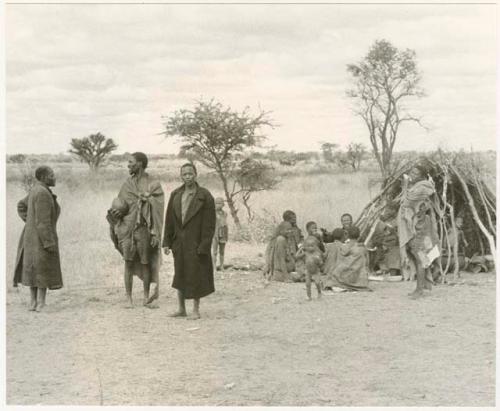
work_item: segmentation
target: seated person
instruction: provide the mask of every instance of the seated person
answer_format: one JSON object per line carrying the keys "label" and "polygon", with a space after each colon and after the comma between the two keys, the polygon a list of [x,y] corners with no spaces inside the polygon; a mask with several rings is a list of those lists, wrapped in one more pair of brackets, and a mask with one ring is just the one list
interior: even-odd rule
{"label": "seated person", "polygon": [[350,291],[372,291],[368,286],[368,268],[367,251],[364,245],[358,241],[360,236],[360,231],[356,226],[352,226],[347,229],[348,237],[346,243],[341,245],[336,266],[332,273],[332,278],[335,282],[334,287],[341,288]]}
{"label": "seated person", "polygon": [[306,231],[308,235],[308,237],[313,237],[317,239],[318,241],[318,245],[319,249],[323,252],[325,252],[325,247],[322,238],[321,234],[318,229],[317,223],[313,221],[309,221],[306,225]]}
{"label": "seated person", "polygon": [[335,286],[336,282],[333,278],[332,274],[337,264],[338,257],[340,249],[343,243],[342,240],[344,233],[343,229],[337,228],[331,233],[330,237],[332,241],[326,245],[324,271],[323,285],[325,289],[331,289],[332,286]]}
{"label": "seated person", "polygon": [[[351,214],[347,213],[346,213],[341,216],[341,223],[342,227],[340,228],[343,232],[343,235],[341,241],[344,242],[347,240],[348,236],[347,232],[348,232],[349,227],[351,227],[353,223],[353,218]],[[334,241],[332,235],[332,233],[330,233],[324,229],[322,229],[323,235],[323,241],[326,243],[330,243]]]}
{"label": "seated person", "polygon": [[400,274],[400,257],[399,242],[397,228],[397,214],[398,210],[397,206],[387,206],[380,218],[380,221],[377,225],[374,235],[367,245],[369,251],[372,251],[371,256],[372,263],[369,270],[373,271],[378,268],[384,274],[389,274],[393,276]]}
{"label": "seated person", "polygon": [[296,214],[290,210],[286,210],[283,215],[283,220],[276,228],[271,239],[268,244],[265,255],[265,262],[264,275],[267,280],[272,280],[282,282],[294,282],[299,280],[299,275],[295,272],[296,268],[295,263],[295,256],[298,250],[298,245],[302,242],[303,238],[300,230],[296,224]]}

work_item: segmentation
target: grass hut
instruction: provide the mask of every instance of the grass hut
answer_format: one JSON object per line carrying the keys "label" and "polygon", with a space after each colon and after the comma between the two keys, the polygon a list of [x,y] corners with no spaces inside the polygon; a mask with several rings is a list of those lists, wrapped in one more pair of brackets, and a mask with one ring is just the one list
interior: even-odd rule
{"label": "grass hut", "polygon": [[491,172],[485,166],[479,157],[471,153],[445,153],[440,151],[430,155],[409,160],[395,170],[389,178],[385,181],[379,194],[370,201],[362,211],[355,224],[361,231],[361,238],[365,239],[370,236],[373,227],[375,227],[385,207],[390,204],[399,206],[401,202],[402,183],[404,174],[409,172],[415,164],[423,164],[428,171],[428,177],[433,180],[436,191],[432,198],[433,208],[438,226],[442,255],[447,257],[440,259],[441,278],[446,282],[446,275],[453,266],[454,277],[458,277],[459,271],[457,235],[449,236],[450,232],[456,233],[456,219],[459,215],[463,220],[463,231],[468,243],[467,251],[469,258],[477,258],[481,256],[495,263],[496,255],[496,195],[494,191],[494,184],[488,184],[486,178]]}

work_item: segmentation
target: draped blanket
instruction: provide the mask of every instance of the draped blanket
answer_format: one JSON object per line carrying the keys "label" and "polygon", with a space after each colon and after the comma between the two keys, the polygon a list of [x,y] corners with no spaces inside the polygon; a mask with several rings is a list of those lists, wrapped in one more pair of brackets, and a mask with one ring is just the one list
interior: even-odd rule
{"label": "draped blanket", "polygon": [[295,271],[295,256],[298,249],[298,245],[302,239],[302,235],[300,229],[286,221],[282,221],[276,228],[267,246],[265,256],[265,266],[264,271],[266,278],[281,282],[292,282],[294,281],[290,275],[291,272]]}
{"label": "draped blanket", "polygon": [[406,190],[403,194],[401,205],[398,215],[398,231],[402,274],[405,279],[412,279],[416,273],[416,268],[408,255],[407,249],[409,244],[414,253],[419,254],[424,260],[426,252],[429,252],[438,241],[437,232],[437,226],[432,203],[430,199],[435,192],[433,181],[423,180],[416,183],[411,187]]}
{"label": "draped blanket", "polygon": [[350,241],[345,244],[340,245],[337,252],[337,259],[335,267],[327,277],[329,281],[328,286],[340,287],[347,290],[368,291],[372,291],[368,286],[368,270],[367,251],[363,244],[358,243],[354,241]]}
{"label": "draped blanket", "polygon": [[[122,220],[118,221],[114,221],[108,210],[107,220],[110,224],[110,235],[116,249],[123,254],[121,246],[122,241],[127,238],[131,238],[137,226],[145,222],[149,231],[158,241],[158,246],[151,249],[149,266],[151,270],[151,281],[158,285],[158,277],[161,260],[161,255],[160,248],[163,225],[164,199],[164,194],[159,181],[152,179],[146,172],[141,179],[146,179],[147,191],[140,190],[137,180],[132,177],[128,178],[121,188],[118,197],[127,203],[129,210]],[[140,262],[138,258],[134,262],[134,274],[142,279],[142,274],[139,268]]]}

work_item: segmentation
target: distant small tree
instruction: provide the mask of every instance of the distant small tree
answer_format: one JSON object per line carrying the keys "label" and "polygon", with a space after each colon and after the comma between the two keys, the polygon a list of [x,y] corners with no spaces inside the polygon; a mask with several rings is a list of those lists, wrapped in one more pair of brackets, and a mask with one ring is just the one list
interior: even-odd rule
{"label": "distant small tree", "polygon": [[182,109],[165,118],[165,137],[178,136],[184,144],[181,149],[184,155],[191,155],[207,167],[215,171],[221,181],[229,210],[237,228],[241,230],[241,225],[236,207],[230,189],[230,178],[235,167],[235,158],[246,150],[259,146],[265,137],[257,132],[264,126],[274,127],[268,112],[261,111],[256,115],[250,115],[248,106],[241,112],[234,111],[229,107],[225,108],[213,99],[207,102],[198,100],[192,110]]}
{"label": "distant small tree", "polygon": [[111,138],[107,138],[102,134],[98,132],[97,134],[93,134],[80,139],[74,138],[70,141],[71,148],[69,152],[77,157],[79,160],[88,164],[92,172],[96,172],[110,154],[118,148],[118,147]]}
{"label": "distant small tree", "polygon": [[335,162],[335,150],[337,149],[338,145],[338,144],[327,142],[321,142],[321,149],[323,157],[325,161],[331,163]]}
{"label": "distant small tree", "polygon": [[358,143],[350,143],[347,148],[346,155],[347,160],[354,171],[359,170],[361,163],[365,156],[367,151],[365,145]]}
{"label": "distant small tree", "polygon": [[26,155],[22,154],[16,154],[14,155],[10,155],[8,158],[8,162],[16,164],[21,164],[25,162],[26,160]]}
{"label": "distant small tree", "polygon": [[344,170],[350,167],[351,166],[346,152],[342,151],[339,150],[334,153],[333,157],[333,161],[340,169]]}
{"label": "distant small tree", "polygon": [[280,181],[277,177],[274,171],[274,168],[260,161],[248,158],[240,162],[238,168],[235,172],[235,183],[231,194],[233,198],[240,193],[242,202],[247,212],[247,217],[249,222],[252,222],[255,216],[250,205],[250,199],[253,193],[261,191],[272,190],[278,185]]}

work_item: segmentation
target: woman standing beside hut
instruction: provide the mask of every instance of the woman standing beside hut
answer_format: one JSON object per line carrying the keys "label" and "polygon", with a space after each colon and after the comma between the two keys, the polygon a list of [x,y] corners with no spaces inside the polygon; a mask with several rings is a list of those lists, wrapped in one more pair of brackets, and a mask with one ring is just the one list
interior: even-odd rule
{"label": "woman standing beside hut", "polygon": [[433,182],[425,179],[426,171],[422,165],[416,165],[411,169],[409,176],[404,175],[401,204],[398,216],[398,232],[400,244],[401,260],[401,267],[404,279],[410,279],[416,270],[417,287],[410,295],[413,299],[423,296],[424,290],[431,290],[433,282],[430,267],[433,261],[439,254],[435,256],[436,246],[439,242],[435,217],[432,208],[431,196],[436,192]]}

